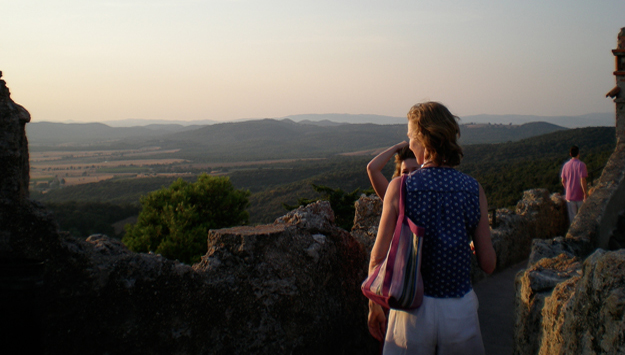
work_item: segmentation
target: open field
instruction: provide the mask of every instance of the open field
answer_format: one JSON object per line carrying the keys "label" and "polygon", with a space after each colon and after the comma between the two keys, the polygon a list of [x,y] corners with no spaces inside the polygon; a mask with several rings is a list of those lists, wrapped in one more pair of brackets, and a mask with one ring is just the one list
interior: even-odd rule
{"label": "open field", "polygon": [[96,150],[74,151],[40,151],[30,152],[30,158],[31,164],[35,162],[61,160],[68,160],[87,158],[95,158],[99,159],[106,158],[134,157],[149,156],[159,154],[172,154],[181,150],[179,149],[161,150],[161,147],[145,147],[147,148],[120,150]]}
{"label": "open field", "polygon": [[266,160],[244,161],[223,162],[209,163],[203,163],[189,164],[190,167],[197,168],[213,168],[228,167],[226,168],[234,167],[257,166],[277,164],[293,163],[301,161],[318,161],[327,159],[325,158],[305,158],[303,159],[282,159]]}
{"label": "open field", "polygon": [[[180,149],[162,150],[158,147],[149,147],[144,149],[77,151],[68,152],[61,151],[34,152],[30,154],[30,167],[31,187],[43,191],[53,188],[91,183],[112,179],[159,177],[183,177],[195,175],[199,172],[209,172],[214,175],[224,175],[231,171],[269,166],[279,164],[289,164],[304,160],[312,161],[321,160],[325,158],[293,159],[276,159],[270,160],[194,163],[186,159],[176,158],[176,154]],[[164,154],[171,155],[171,158],[148,158],[157,154],[162,156]]]}

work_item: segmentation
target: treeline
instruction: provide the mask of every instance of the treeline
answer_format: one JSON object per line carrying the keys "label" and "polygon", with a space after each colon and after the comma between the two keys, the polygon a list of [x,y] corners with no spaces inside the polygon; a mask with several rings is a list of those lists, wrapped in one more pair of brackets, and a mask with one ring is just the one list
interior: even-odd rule
{"label": "treeline", "polygon": [[580,159],[586,163],[590,180],[599,177],[604,166],[615,147],[615,130],[611,127],[590,127],[556,132],[516,142],[496,144],[466,146],[464,150],[465,157],[458,169],[476,178],[482,185],[486,193],[490,206],[499,208],[515,206],[522,196],[523,191],[534,188],[545,188],[552,192],[563,192],[563,188],[560,182],[560,174],[562,166],[569,158],[568,151],[573,144],[580,147]]}
{"label": "treeline", "polygon": [[[39,201],[45,204],[50,203],[70,202],[71,201],[108,203],[115,204],[139,204],[139,198],[149,192],[168,186],[178,178],[175,177],[154,177],[150,178],[132,178],[104,180],[100,182],[70,186],[59,190],[55,190],[44,193],[33,191],[30,192],[31,198]],[[196,177],[186,177],[185,180],[191,181]]]}

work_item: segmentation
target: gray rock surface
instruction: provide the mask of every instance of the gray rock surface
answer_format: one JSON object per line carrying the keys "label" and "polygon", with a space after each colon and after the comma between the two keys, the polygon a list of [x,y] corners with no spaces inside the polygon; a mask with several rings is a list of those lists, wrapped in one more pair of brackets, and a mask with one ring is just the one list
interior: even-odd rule
{"label": "gray rock surface", "polygon": [[515,335],[515,354],[619,354],[625,352],[625,285],[625,273],[623,269],[625,262],[625,250],[609,252],[599,249],[584,261],[583,268],[578,258],[561,254],[551,259],[544,258],[526,271],[517,274],[517,294],[520,300]]}
{"label": "gray rock surface", "polygon": [[[30,121],[30,115],[27,110],[13,101],[10,97],[10,93],[4,80],[0,80],[0,166],[3,166],[0,170],[0,203],[6,204],[13,203],[18,203],[28,196],[29,170],[29,158],[27,141],[25,133],[25,124]],[[2,76],[2,72],[0,72],[0,79]]]}
{"label": "gray rock surface", "polygon": [[369,195],[371,196],[362,195],[355,203],[355,213],[354,224],[351,231],[352,236],[358,240],[366,254],[366,259],[369,259],[371,250],[375,242],[382,210],[383,202],[377,195]]}

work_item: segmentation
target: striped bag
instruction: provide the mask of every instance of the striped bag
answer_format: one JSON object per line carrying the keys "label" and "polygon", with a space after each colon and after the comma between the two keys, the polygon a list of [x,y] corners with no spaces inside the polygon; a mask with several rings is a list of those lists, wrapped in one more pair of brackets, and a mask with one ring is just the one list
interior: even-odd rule
{"label": "striped bag", "polygon": [[386,258],[383,263],[379,264],[362,284],[361,289],[365,296],[376,303],[386,308],[405,310],[415,309],[421,305],[423,298],[423,282],[420,271],[422,256],[422,247],[425,229],[414,224],[405,214],[405,183],[407,175],[402,175],[399,204],[399,213],[393,237]]}

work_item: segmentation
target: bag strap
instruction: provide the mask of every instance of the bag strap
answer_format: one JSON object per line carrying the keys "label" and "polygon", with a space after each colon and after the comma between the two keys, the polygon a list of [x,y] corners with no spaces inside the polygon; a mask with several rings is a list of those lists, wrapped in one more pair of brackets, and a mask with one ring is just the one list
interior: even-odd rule
{"label": "bag strap", "polygon": [[406,179],[407,181],[408,174],[402,174],[401,181],[400,191],[399,202],[398,217],[400,216],[404,216],[405,214],[405,201]]}

